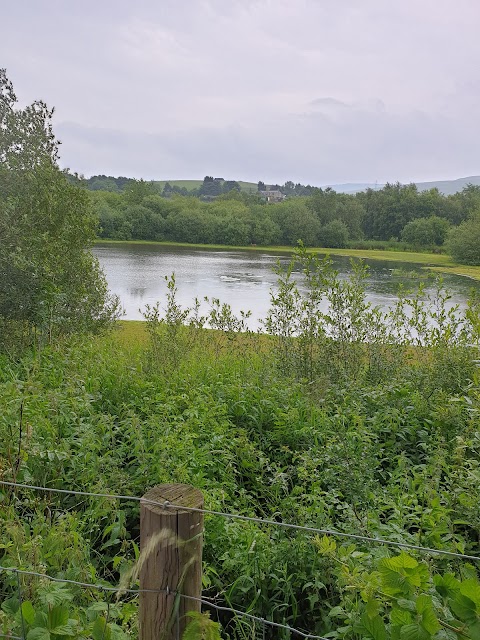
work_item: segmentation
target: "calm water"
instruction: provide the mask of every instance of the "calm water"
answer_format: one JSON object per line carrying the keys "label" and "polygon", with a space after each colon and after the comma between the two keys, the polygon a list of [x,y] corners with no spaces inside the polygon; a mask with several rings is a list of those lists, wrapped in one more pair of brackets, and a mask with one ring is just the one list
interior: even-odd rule
{"label": "calm water", "polygon": [[[106,275],[109,288],[119,296],[125,311],[124,319],[142,319],[142,312],[146,304],[152,305],[159,300],[164,304],[166,289],[164,276],[170,276],[174,271],[178,290],[178,301],[183,306],[192,306],[195,296],[202,300],[204,296],[219,298],[223,302],[229,303],[236,314],[241,310],[252,312],[251,327],[257,327],[259,319],[264,318],[269,307],[271,287],[275,287],[276,277],[272,270],[277,259],[287,264],[289,257],[258,251],[225,251],[168,247],[157,245],[98,245],[93,249]],[[387,309],[394,302],[399,284],[403,282],[408,286],[416,282],[416,278],[405,275],[406,271],[414,274],[427,273],[418,266],[397,262],[375,261],[367,261],[370,267],[367,288],[367,298],[373,304]],[[479,283],[459,276],[445,276],[445,285],[452,291],[452,302],[464,306],[472,287],[479,287]],[[335,257],[333,262],[341,277],[346,277],[351,268],[349,258]]]}

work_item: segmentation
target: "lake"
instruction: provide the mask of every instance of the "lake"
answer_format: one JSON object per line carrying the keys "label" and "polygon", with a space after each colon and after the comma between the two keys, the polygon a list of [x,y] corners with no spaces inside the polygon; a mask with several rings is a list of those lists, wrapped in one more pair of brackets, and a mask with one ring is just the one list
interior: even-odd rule
{"label": "lake", "polygon": [[[275,287],[276,277],[273,268],[278,259],[283,263],[288,263],[289,257],[285,254],[277,254],[264,251],[218,250],[158,245],[98,244],[93,249],[105,273],[110,290],[118,295],[125,311],[124,320],[143,320],[142,312],[147,304],[151,306],[159,300],[165,303],[166,285],[164,277],[175,273],[178,290],[178,302],[183,306],[192,306],[195,298],[214,297],[231,305],[233,311],[238,315],[241,310],[252,312],[250,323],[251,328],[258,328],[260,318],[265,318],[270,302],[270,290]],[[367,282],[367,299],[373,304],[387,309],[394,303],[399,285],[413,286],[418,280],[418,274],[428,275],[419,265],[388,261],[365,260],[369,267],[369,276]],[[471,287],[479,288],[479,283],[460,276],[446,275],[443,280],[452,293],[452,303],[465,306]],[[347,277],[351,269],[349,258],[334,256],[333,262],[341,277]]]}

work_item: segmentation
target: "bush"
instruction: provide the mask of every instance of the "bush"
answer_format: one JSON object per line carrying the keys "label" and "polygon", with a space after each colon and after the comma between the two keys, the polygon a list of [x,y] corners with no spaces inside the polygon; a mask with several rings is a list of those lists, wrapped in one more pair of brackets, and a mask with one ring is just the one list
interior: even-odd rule
{"label": "bush", "polygon": [[460,263],[472,265],[480,265],[480,211],[472,218],[464,222],[450,231],[447,242],[447,247],[450,254],[454,260]]}
{"label": "bush", "polygon": [[413,245],[428,246],[436,245],[439,246],[443,244],[447,235],[449,227],[448,221],[437,216],[432,216],[416,219],[406,224],[401,233],[402,240]]}
{"label": "bush", "polygon": [[349,237],[348,229],[344,222],[338,219],[332,221],[324,226],[321,230],[319,236],[319,241],[321,246],[329,248],[345,248],[347,245]]}

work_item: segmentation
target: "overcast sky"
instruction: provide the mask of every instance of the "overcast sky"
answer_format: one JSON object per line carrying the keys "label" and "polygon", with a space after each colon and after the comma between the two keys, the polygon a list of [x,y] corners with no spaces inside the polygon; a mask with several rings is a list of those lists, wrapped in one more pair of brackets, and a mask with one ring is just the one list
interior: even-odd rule
{"label": "overcast sky", "polygon": [[474,0],[177,0],[0,0],[0,67],[6,67],[22,105],[40,97],[55,108],[55,131],[62,142],[61,164],[88,176],[99,173],[158,179],[202,178],[207,174],[226,178],[283,183],[288,179],[313,184],[435,180],[480,174],[480,2]]}

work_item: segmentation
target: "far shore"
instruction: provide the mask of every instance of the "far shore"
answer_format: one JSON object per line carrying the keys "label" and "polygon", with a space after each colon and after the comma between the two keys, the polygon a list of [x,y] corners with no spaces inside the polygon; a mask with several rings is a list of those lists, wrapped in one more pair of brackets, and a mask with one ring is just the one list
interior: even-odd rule
{"label": "far shore", "polygon": [[[409,264],[418,264],[428,270],[467,277],[480,281],[480,266],[463,265],[456,263],[446,254],[440,254],[404,251],[395,251],[372,249],[345,249],[321,248],[308,248],[313,253],[324,255],[336,255],[362,259],[403,262]],[[278,253],[292,253],[295,248],[288,246],[263,246],[257,245],[239,246],[216,244],[196,244],[139,240],[111,240],[98,238],[95,245],[109,244],[124,245],[147,245],[173,247],[181,247],[201,249],[255,251]]]}

